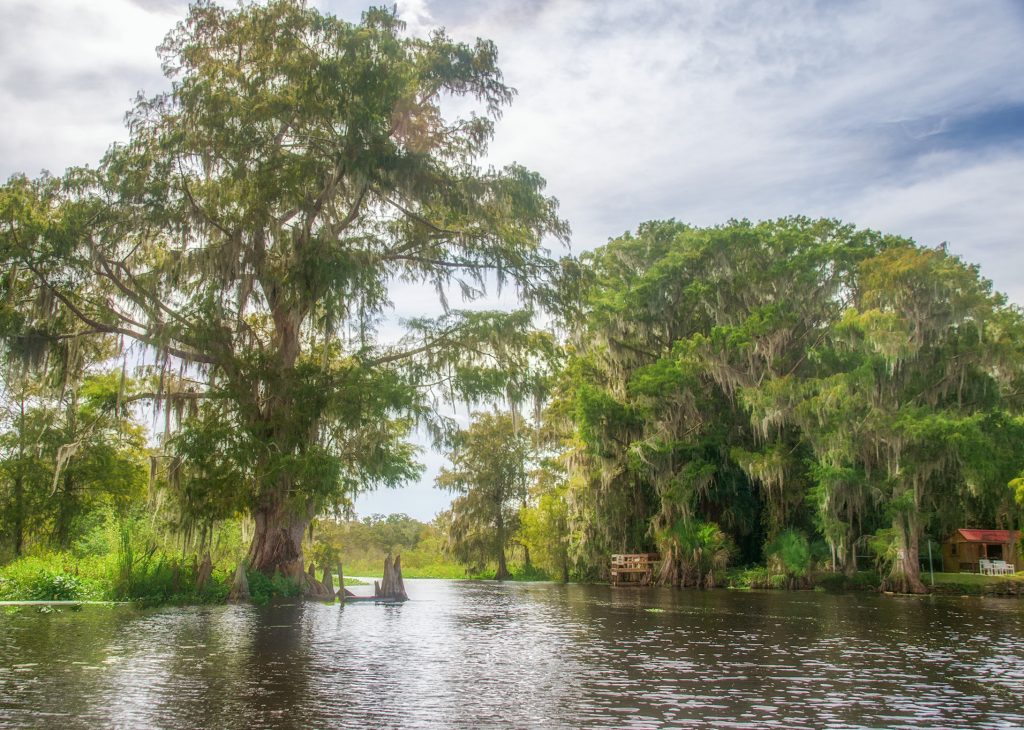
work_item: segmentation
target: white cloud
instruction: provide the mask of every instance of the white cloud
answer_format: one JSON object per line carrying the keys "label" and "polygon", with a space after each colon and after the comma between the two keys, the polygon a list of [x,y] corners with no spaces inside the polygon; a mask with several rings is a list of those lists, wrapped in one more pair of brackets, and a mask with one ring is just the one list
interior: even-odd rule
{"label": "white cloud", "polygon": [[[798,213],[841,215],[858,224],[884,227],[925,240],[936,239],[938,221],[947,226],[950,245],[969,260],[980,260],[1000,287],[1021,296],[1021,272],[987,269],[986,250],[1012,248],[1016,238],[1001,238],[1024,223],[1024,209],[1006,202],[1019,187],[1011,177],[981,200],[975,180],[982,169],[1004,169],[1014,150],[988,149],[981,165],[978,152],[944,155],[942,170],[933,169],[926,185],[915,147],[928,132],[946,129],[947,119],[1024,101],[1024,77],[1014,71],[1024,64],[1020,13],[1009,3],[961,4],[858,2],[843,5],[805,1],[765,4],[744,2],[604,3],[566,1],[542,4],[533,12],[513,16],[503,2],[448,28],[454,36],[483,35],[497,40],[506,77],[521,93],[500,126],[493,157],[520,160],[544,173],[573,225],[575,248],[590,248],[650,217],[674,217],[706,225],[737,217],[761,218]],[[880,215],[872,195],[888,201],[916,199],[919,215]],[[436,3],[435,17],[444,22],[443,3]],[[929,206],[942,216],[922,214]]]}
{"label": "white cloud", "polygon": [[17,171],[32,175],[45,168],[59,174],[68,166],[96,162],[113,141],[125,138],[122,120],[136,93],[143,88],[152,94],[165,88],[155,49],[174,22],[175,15],[149,11],[128,0],[104,0],[103,4],[81,0],[53,0],[43,3],[16,0],[0,6],[0,127],[0,171],[4,178]]}
{"label": "white cloud", "polygon": [[431,31],[435,24],[429,9],[427,0],[400,0],[396,5],[399,17],[406,23],[407,32],[414,36],[426,36]]}
{"label": "white cloud", "polygon": [[979,264],[983,274],[994,282],[996,289],[1007,293],[1013,302],[1024,303],[1024,254],[1021,203],[1024,199],[1024,154],[983,159],[941,153],[923,160],[914,168],[912,178],[901,184],[887,184],[866,187],[861,195],[836,211],[866,227],[911,234],[922,244],[932,246],[944,242],[970,262]]}

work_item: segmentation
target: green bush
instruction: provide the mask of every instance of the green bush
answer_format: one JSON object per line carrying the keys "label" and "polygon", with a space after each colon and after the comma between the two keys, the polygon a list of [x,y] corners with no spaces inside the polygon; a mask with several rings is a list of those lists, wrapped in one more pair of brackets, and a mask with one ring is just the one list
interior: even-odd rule
{"label": "green bush", "polygon": [[805,578],[810,570],[812,562],[810,545],[806,536],[800,531],[793,529],[786,529],[766,544],[764,551],[768,558],[770,571],[774,574],[781,574],[785,576],[786,582],[791,588],[806,582]]}
{"label": "green bush", "polygon": [[880,576],[875,571],[859,571],[850,576],[840,573],[822,573],[816,576],[815,584],[830,592],[857,591],[877,591],[881,582]]}
{"label": "green bush", "polygon": [[41,570],[31,575],[8,576],[0,578],[0,599],[5,600],[66,601],[85,600],[93,597],[89,586],[78,576]]}
{"label": "green bush", "polygon": [[277,572],[271,578],[258,570],[248,569],[246,573],[251,597],[253,602],[264,605],[270,602],[274,597],[295,597],[301,594],[301,585]]}
{"label": "green bush", "polygon": [[543,569],[535,565],[531,564],[529,565],[511,566],[512,580],[517,581],[548,581],[552,579]]}
{"label": "green bush", "polygon": [[729,588],[740,589],[751,589],[766,588],[770,587],[769,579],[770,575],[766,567],[759,566],[754,567],[740,568],[729,570],[726,576],[726,583]]}
{"label": "green bush", "polygon": [[87,590],[85,585],[81,579],[73,575],[55,574],[44,572],[40,572],[31,586],[31,600],[47,600],[58,601],[81,600],[86,597]]}
{"label": "green bush", "polygon": [[745,568],[734,569],[727,572],[726,577],[726,584],[729,588],[742,590],[757,589],[780,589],[784,587],[785,581],[785,576],[778,574],[772,574],[765,566],[754,566]]}
{"label": "green bush", "polygon": [[[97,600],[105,597],[101,581],[84,571],[80,571],[73,557],[64,553],[47,553],[42,555],[22,557],[0,569],[0,600],[70,600]],[[84,566],[95,571],[97,566],[88,561]]]}

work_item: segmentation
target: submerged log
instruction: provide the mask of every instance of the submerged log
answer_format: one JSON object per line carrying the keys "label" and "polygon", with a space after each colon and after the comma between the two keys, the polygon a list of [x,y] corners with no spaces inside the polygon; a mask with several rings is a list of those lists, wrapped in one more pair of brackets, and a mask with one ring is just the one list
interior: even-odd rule
{"label": "submerged log", "polygon": [[244,561],[239,563],[236,569],[232,584],[228,598],[228,602],[238,602],[251,600],[251,596],[246,573]]}
{"label": "submerged log", "polygon": [[213,566],[210,553],[208,550],[205,554],[202,562],[197,569],[196,588],[196,592],[202,591],[212,575]]}

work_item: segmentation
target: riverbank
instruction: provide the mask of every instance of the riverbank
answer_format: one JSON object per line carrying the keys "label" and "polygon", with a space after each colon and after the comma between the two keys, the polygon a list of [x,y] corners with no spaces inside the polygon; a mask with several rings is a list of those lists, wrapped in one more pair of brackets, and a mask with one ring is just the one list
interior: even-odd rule
{"label": "riverbank", "polygon": [[[161,556],[133,565],[131,570],[112,556],[79,558],[69,553],[48,553],[43,555],[23,557],[0,568],[0,602],[126,602],[146,606],[219,604],[227,601],[232,573],[226,566],[216,567],[203,585],[197,585],[197,567],[194,562]],[[861,571],[851,576],[826,572],[812,573],[798,581],[787,580],[784,575],[770,573],[765,567],[731,568],[724,575],[719,587],[734,590],[815,590],[835,593],[854,592],[878,592],[881,580],[874,571]],[[990,576],[960,573],[935,573],[933,586],[929,576],[924,576],[925,585],[933,595],[1024,597],[1024,573],[1011,576]],[[253,602],[267,603],[276,598],[295,598],[298,594],[298,587],[280,576],[271,578],[251,570],[247,575]],[[467,575],[465,569],[447,563],[403,567],[404,577],[478,581],[493,579],[493,570]],[[510,582],[550,581],[550,576],[531,566],[513,565]],[[363,577],[370,581],[381,578],[380,565],[354,562],[345,568],[346,573]],[[349,577],[345,579],[348,586],[365,585],[363,581]]]}
{"label": "riverbank", "polygon": [[[984,575],[968,573],[937,573],[932,576],[923,574],[922,579],[929,593],[935,595],[954,595],[1024,597],[1024,572],[1013,575]],[[797,583],[796,590],[821,590],[834,593],[853,592],[879,592],[881,583],[880,576],[873,571],[859,571],[850,576],[840,573],[822,572],[810,573]],[[736,590],[785,590],[794,586],[787,586],[787,578],[780,574],[772,574],[762,567],[727,570],[723,587]]]}

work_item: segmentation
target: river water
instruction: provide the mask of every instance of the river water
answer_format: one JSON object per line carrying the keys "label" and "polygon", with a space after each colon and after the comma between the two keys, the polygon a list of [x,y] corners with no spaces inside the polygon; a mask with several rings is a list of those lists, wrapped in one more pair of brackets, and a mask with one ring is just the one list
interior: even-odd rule
{"label": "river water", "polygon": [[0,613],[0,727],[252,728],[273,727],[566,727],[1024,727],[1024,603],[1011,599],[893,597],[863,594],[709,591],[407,580],[411,601],[401,606],[294,604],[152,609],[94,607],[43,615],[32,608]]}

